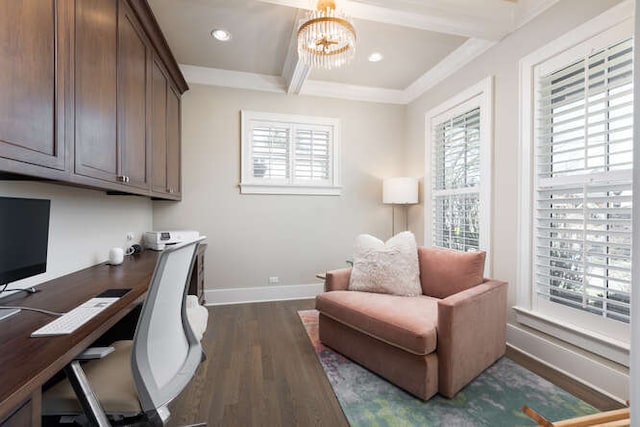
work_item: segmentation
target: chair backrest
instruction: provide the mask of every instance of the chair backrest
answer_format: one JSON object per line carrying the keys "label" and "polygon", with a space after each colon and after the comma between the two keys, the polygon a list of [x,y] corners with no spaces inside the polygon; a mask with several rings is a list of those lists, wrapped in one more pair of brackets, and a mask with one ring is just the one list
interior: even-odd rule
{"label": "chair backrest", "polygon": [[206,237],[202,237],[197,240],[169,247],[160,253],[140,316],[134,338],[131,363],[134,380],[142,408],[145,413],[154,412],[165,406],[176,397],[190,381],[201,359],[202,351],[198,340],[193,333],[186,314],[186,296],[198,245]]}

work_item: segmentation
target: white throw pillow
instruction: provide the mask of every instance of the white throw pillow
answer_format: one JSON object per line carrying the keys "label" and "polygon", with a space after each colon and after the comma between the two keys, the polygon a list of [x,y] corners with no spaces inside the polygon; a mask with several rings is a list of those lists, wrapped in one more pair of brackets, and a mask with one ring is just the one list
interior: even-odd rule
{"label": "white throw pillow", "polygon": [[370,235],[365,234],[357,236],[355,240],[353,259],[353,267],[350,279],[349,290],[383,293],[404,296],[417,296],[422,294],[419,278],[419,265],[416,240],[413,234],[407,231],[398,234],[390,239],[386,243]]}

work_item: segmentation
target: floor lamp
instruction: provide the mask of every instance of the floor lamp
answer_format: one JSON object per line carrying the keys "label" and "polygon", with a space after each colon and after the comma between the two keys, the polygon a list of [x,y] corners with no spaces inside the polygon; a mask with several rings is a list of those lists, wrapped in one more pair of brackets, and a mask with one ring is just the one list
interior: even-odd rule
{"label": "floor lamp", "polygon": [[[395,235],[395,205],[403,205],[418,204],[418,179],[411,177],[394,177],[392,178],[383,179],[383,204],[392,204],[392,236]],[[408,212],[406,206],[404,206],[405,214],[405,230],[408,230]]]}

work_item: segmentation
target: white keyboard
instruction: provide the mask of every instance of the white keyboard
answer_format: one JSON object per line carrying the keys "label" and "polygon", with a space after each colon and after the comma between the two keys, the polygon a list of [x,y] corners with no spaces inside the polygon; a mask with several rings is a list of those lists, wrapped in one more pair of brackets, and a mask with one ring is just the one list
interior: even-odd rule
{"label": "white keyboard", "polygon": [[119,299],[118,297],[111,298],[97,297],[89,300],[58,318],[45,325],[31,334],[32,337],[64,335],[72,333]]}

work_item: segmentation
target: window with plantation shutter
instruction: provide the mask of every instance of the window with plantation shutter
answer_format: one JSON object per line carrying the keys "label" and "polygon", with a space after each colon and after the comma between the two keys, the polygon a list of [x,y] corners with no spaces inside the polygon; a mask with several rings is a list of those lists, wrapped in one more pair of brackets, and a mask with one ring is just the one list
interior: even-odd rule
{"label": "window with plantation shutter", "polygon": [[[518,323],[624,366],[630,366],[630,331],[629,322],[631,294],[633,132],[633,4],[624,3],[611,8],[525,56],[519,62],[520,115],[519,162],[518,254],[515,315]],[[533,343],[526,351],[536,354]]]}
{"label": "window with plantation shutter", "polygon": [[540,308],[553,311],[554,304],[576,309],[608,319],[628,323],[630,314],[632,225],[633,93],[632,69],[633,61],[633,39],[628,39],[588,51],[587,55],[555,69],[539,71],[537,78],[535,145],[534,242],[535,261],[534,274],[536,302]]}
{"label": "window with plantation shutter", "polygon": [[425,178],[425,200],[430,201],[425,208],[425,224],[430,224],[425,233],[425,243],[429,245],[464,251],[487,251],[485,273],[490,276],[490,247],[491,231],[490,227],[491,187],[492,107],[493,86],[491,76],[462,92],[426,114],[427,156],[425,168],[429,172]]}
{"label": "window with plantation shutter", "polygon": [[435,151],[433,164],[434,178],[433,198],[434,202],[433,245],[464,251],[476,250],[480,249],[479,234],[479,203],[480,167],[480,108],[474,109],[440,123],[435,127],[434,144]]}
{"label": "window with plantation shutter", "polygon": [[340,195],[339,170],[339,146],[340,128],[338,119],[242,111],[242,173],[240,186],[242,193],[336,195]]}

